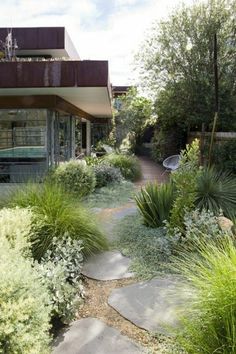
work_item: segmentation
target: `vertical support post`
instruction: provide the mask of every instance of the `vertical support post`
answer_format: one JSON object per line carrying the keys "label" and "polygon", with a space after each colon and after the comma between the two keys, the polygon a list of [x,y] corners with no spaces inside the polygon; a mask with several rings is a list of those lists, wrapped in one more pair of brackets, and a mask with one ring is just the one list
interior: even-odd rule
{"label": "vertical support post", "polygon": [[210,167],[214,139],[219,112],[219,93],[218,74],[218,65],[217,40],[217,36],[215,32],[214,39],[214,72],[215,100],[215,112],[211,137],[209,152],[208,164]]}
{"label": "vertical support post", "polygon": [[73,160],[75,157],[75,118],[76,117],[72,116],[70,118],[70,137],[71,147],[70,145],[71,150],[70,155]]}
{"label": "vertical support post", "polygon": [[87,120],[86,121],[86,155],[88,155],[88,157],[91,153],[91,122]]}

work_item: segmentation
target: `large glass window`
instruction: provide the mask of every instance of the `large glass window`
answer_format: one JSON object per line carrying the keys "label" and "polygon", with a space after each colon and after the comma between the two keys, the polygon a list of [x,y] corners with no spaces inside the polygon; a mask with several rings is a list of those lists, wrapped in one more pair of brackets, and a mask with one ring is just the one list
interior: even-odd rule
{"label": "large glass window", "polygon": [[45,171],[47,155],[46,143],[47,131],[47,110],[43,109],[12,109],[10,110],[0,110],[0,182],[19,182],[24,181],[34,175],[40,175]]}
{"label": "large glass window", "polygon": [[75,156],[74,150],[75,130],[75,118],[68,114],[57,113],[54,122],[54,160],[56,164],[61,162],[66,161]]}

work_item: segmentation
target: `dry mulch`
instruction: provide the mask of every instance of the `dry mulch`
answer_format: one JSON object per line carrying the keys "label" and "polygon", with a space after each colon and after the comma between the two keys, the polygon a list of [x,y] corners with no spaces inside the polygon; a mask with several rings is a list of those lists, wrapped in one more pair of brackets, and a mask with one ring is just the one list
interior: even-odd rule
{"label": "dry mulch", "polygon": [[123,287],[133,283],[137,283],[137,279],[126,279],[110,281],[99,281],[91,279],[84,277],[84,285],[86,294],[84,302],[80,309],[76,319],[80,319],[88,317],[92,317],[100,319],[108,325],[117,329],[124,335],[150,350],[150,353],[160,353],[161,348],[157,338],[153,336],[145,330],[138,327],[120,315],[118,312],[108,305],[108,298],[113,289]]}

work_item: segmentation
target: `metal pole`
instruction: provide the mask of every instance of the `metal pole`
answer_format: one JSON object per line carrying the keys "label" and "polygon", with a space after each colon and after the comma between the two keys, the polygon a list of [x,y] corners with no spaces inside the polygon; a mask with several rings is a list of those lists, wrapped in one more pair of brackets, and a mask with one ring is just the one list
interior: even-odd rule
{"label": "metal pole", "polygon": [[217,35],[215,32],[214,37],[214,77],[215,97],[215,112],[212,130],[211,137],[210,145],[209,150],[209,156],[208,161],[209,167],[211,163],[211,159],[213,144],[216,127],[216,125],[219,113],[219,92],[218,73],[218,62],[217,43]]}

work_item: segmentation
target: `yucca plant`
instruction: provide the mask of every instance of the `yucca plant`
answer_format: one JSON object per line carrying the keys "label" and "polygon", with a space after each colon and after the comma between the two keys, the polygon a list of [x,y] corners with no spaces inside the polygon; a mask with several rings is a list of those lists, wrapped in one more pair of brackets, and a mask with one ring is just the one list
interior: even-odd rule
{"label": "yucca plant", "polygon": [[75,207],[75,205],[72,198],[62,188],[55,184],[54,185],[48,183],[41,185],[28,184],[25,189],[18,189],[11,197],[10,205],[19,206],[24,208],[30,206],[34,213],[33,234],[31,237],[33,256],[38,259],[42,257],[46,251],[50,248],[54,237],[61,239],[64,235],[68,235],[73,239],[79,239],[83,241],[83,252],[85,256],[103,249],[107,249],[107,242],[105,238],[98,228],[94,220],[89,211],[85,209],[77,202]]}
{"label": "yucca plant", "polygon": [[198,178],[197,183],[197,187],[195,204],[200,210],[204,209],[212,211],[215,215],[219,214],[221,210],[225,216],[231,218],[236,217],[236,177],[227,172],[218,171],[213,167],[204,169]]}
{"label": "yucca plant", "polygon": [[175,261],[175,269],[181,272],[189,285],[190,297],[188,305],[184,310],[180,320],[181,325],[177,332],[176,340],[188,354],[210,354],[214,353],[221,354],[232,354],[236,353],[236,254],[236,248],[233,240],[229,237],[217,243],[213,242],[199,242],[195,245],[199,252],[195,257],[190,253],[185,253],[179,259]]}
{"label": "yucca plant", "polygon": [[172,183],[165,184],[149,183],[145,187],[141,189],[140,193],[135,196],[135,200],[137,204],[139,210],[143,218],[143,221],[145,225],[153,228],[162,226],[164,221],[165,220],[169,220],[170,212],[174,202],[175,195],[174,191],[174,187]]}

